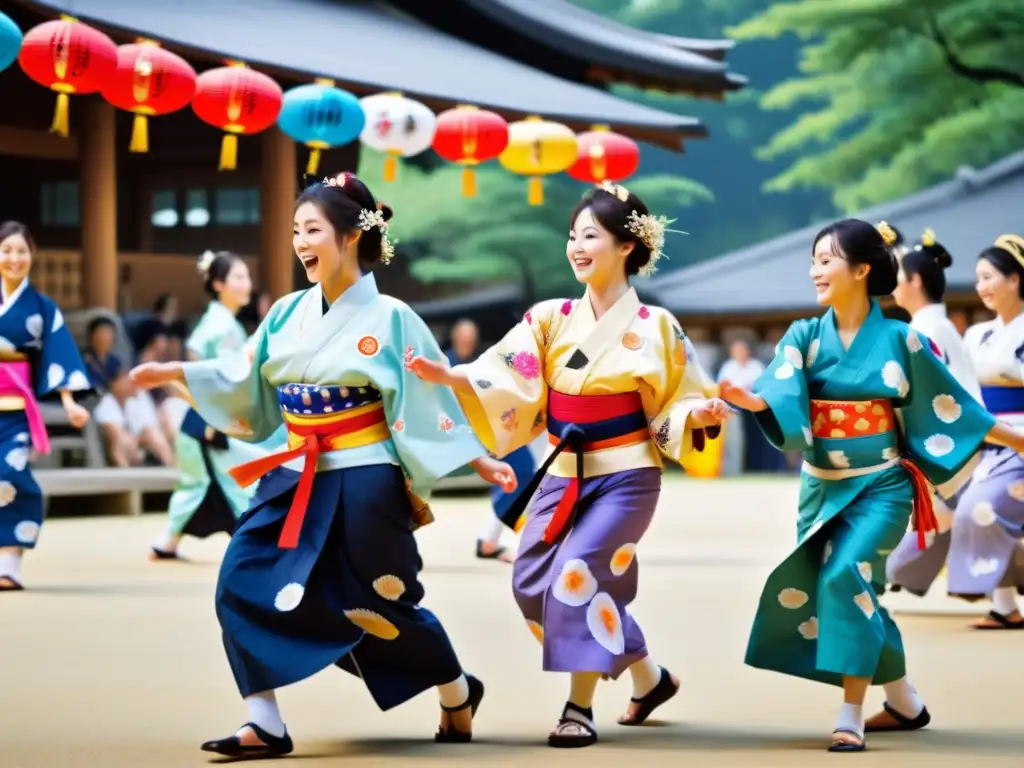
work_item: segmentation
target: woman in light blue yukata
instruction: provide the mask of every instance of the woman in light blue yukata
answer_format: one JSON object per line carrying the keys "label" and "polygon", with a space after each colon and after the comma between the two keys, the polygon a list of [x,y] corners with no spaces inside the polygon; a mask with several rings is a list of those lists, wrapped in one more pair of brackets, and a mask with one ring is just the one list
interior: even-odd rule
{"label": "woman in light blue yukata", "polygon": [[84,393],[92,389],[86,368],[60,310],[52,300],[32,287],[29,281],[29,274],[35,254],[35,243],[28,228],[17,222],[9,221],[0,225],[0,591],[19,591],[23,589],[21,570],[23,551],[36,547],[44,517],[43,496],[29,464],[33,452],[46,455],[50,450],[47,432],[37,399],[58,393],[71,425],[80,428],[88,422],[91,414],[74,400],[74,393]]}
{"label": "woman in light blue yukata", "polygon": [[[943,493],[985,441],[1024,451],[1024,435],[999,422],[960,385],[930,348],[930,340],[903,322],[884,318],[875,297],[889,295],[897,285],[897,264],[891,249],[896,236],[885,223],[876,228],[861,220],[844,220],[824,228],[814,239],[810,271],[819,304],[829,308],[823,316],[793,322],[777,349],[775,358],[750,391],[722,382],[721,397],[755,414],[764,433],[778,449],[804,451],[795,548],[767,579],[751,633],[746,659],[749,665],[843,687],[844,699],[829,749],[835,752],[863,751],[865,730],[911,730],[927,726],[931,716],[906,676],[906,661],[900,632],[878,599],[884,590],[886,560],[913,520],[921,550],[936,528],[930,486]],[[886,697],[884,709],[864,723],[862,707],[869,685],[883,685]]]}
{"label": "woman in light blue yukata", "polygon": [[405,368],[405,361],[419,353],[440,357],[440,349],[425,323],[402,302],[378,292],[372,269],[393,256],[386,232],[391,214],[353,174],[343,174],[307,188],[296,202],[293,245],[313,286],[276,301],[258,329],[249,351],[200,362],[146,364],[132,371],[134,380],[145,387],[185,383],[199,415],[215,429],[253,443],[266,440],[284,424],[288,440],[284,449],[230,471],[244,488],[261,478],[252,505],[242,517],[223,559],[216,595],[217,612],[229,661],[250,720],[231,736],[204,743],[203,750],[229,756],[272,757],[291,753],[293,746],[277,706],[275,691],[334,665],[362,679],[379,708],[386,711],[435,686],[438,690],[442,712],[436,742],[470,742],[472,721],[484,694],[483,683],[463,670],[441,622],[421,605],[424,595],[414,529],[433,520],[426,497],[440,478],[469,463],[487,481],[514,491],[516,478],[508,465],[491,458],[471,430],[454,395],[446,388],[425,384]]}

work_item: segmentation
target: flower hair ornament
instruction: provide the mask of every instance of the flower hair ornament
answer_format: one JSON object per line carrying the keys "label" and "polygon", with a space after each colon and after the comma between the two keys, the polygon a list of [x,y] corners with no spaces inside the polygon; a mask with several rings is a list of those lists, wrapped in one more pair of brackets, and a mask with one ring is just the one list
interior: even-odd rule
{"label": "flower hair ornament", "polygon": [[199,258],[197,262],[197,270],[199,274],[205,277],[209,276],[209,271],[216,258],[216,254],[210,250],[206,250]]}
{"label": "flower hair ornament", "polygon": [[[673,232],[681,234],[688,234],[680,230],[667,229],[667,225],[675,222],[664,216],[655,216],[649,213],[641,215],[634,209],[630,214],[626,225],[629,231],[637,237],[650,251],[650,260],[639,270],[638,275],[646,277],[652,276],[657,270],[656,262],[664,256],[664,241],[666,232]],[[599,186],[602,190],[611,194],[624,203],[628,201],[630,193],[628,189],[623,186],[606,180]]]}
{"label": "flower hair ornament", "polygon": [[935,232],[928,227],[923,233],[920,240],[922,246],[927,247],[932,247],[936,245],[937,240]]}
{"label": "flower hair ornament", "polygon": [[887,247],[891,247],[895,245],[899,238],[896,232],[888,222],[883,221],[876,225],[876,228],[882,237],[884,243]]}
{"label": "flower hair ornament", "polygon": [[1010,253],[1023,268],[1024,266],[1024,237],[1013,234],[1004,234],[996,239],[994,246]]}
{"label": "flower hair ornament", "polygon": [[[368,231],[376,227],[381,232],[381,262],[387,266],[395,256],[394,245],[387,236],[388,224],[384,219],[381,203],[377,203],[377,210],[373,211],[364,208],[360,211],[358,225],[361,230]],[[352,174],[344,172],[332,177],[325,177],[322,183],[326,186],[343,188]]]}

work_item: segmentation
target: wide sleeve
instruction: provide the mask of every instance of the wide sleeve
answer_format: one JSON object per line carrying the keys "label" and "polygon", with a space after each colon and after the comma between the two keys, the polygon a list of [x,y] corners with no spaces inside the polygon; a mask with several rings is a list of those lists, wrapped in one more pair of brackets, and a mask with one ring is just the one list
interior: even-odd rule
{"label": "wide sleeve", "polygon": [[[41,306],[40,349],[39,364],[35,373],[36,394],[39,398],[58,390],[67,390],[79,393],[84,393],[94,388],[88,375],[86,364],[81,355],[58,307],[46,297],[41,297]],[[32,331],[31,323],[33,318],[29,317],[29,330]]]}
{"label": "wide sleeve", "polygon": [[499,342],[480,355],[474,362],[458,366],[454,369],[465,373],[473,390],[472,394],[457,394],[459,402],[473,430],[490,452],[501,458],[515,450],[532,442],[545,428],[548,391],[545,375],[545,364],[548,342],[554,332],[553,325],[558,321],[561,301],[547,301],[534,306]]}
{"label": "wide sleeve", "polygon": [[[906,450],[928,479],[936,485],[947,483],[971,460],[981,446],[996,420],[955,378],[941,360],[927,350],[927,339],[912,329],[901,330],[906,340],[906,383],[900,382],[905,393],[900,411]],[[900,379],[892,361],[885,364],[890,371],[889,379]]]}
{"label": "wide sleeve", "polygon": [[753,385],[753,392],[763,398],[768,408],[755,414],[756,420],[767,439],[778,449],[784,451],[804,450],[811,446],[812,440],[810,420],[810,399],[804,364],[811,334],[811,327],[807,321],[802,320],[793,323],[777,347],[775,357]]}
{"label": "wide sleeve", "polygon": [[206,360],[183,363],[186,385],[195,408],[204,421],[218,431],[246,442],[259,443],[270,437],[283,423],[275,389],[263,376],[261,370],[267,359],[270,330],[279,305],[274,306],[255,333],[251,346],[231,354]]}
{"label": "wide sleeve", "polygon": [[706,400],[716,394],[717,387],[702,368],[693,345],[679,326],[666,314],[659,325],[660,353],[663,360],[658,374],[644,378],[640,390],[644,407],[655,443],[663,454],[671,460],[681,463],[695,451],[703,451],[707,438],[716,438],[720,433],[721,427],[694,428],[687,423],[692,410],[705,404]]}
{"label": "wide sleeve", "polygon": [[412,492],[425,500],[439,479],[488,453],[474,434],[451,389],[422,381],[405,367],[405,361],[416,354],[435,360],[443,355],[427,325],[411,309],[403,306],[393,313],[389,335],[392,342],[385,347],[391,356],[375,383],[380,387],[387,420],[399,459],[411,484]]}

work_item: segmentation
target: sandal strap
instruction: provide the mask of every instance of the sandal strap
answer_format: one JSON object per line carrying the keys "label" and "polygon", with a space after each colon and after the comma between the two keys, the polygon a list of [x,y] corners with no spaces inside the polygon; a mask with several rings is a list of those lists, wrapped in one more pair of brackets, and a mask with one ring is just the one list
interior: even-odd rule
{"label": "sandal strap", "polygon": [[[852,729],[848,728],[838,728],[833,731],[833,736],[840,734],[845,734],[850,735],[856,737],[862,744],[865,739],[864,735]],[[833,739],[833,743],[837,743],[837,740]]]}

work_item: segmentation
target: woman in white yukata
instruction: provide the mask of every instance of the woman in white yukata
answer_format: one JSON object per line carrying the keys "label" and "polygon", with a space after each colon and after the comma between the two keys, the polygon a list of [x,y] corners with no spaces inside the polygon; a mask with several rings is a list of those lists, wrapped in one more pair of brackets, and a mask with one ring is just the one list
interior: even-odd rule
{"label": "woman in white yukata", "polygon": [[485,693],[482,681],[464,672],[442,623],[422,605],[421,563],[413,531],[434,519],[424,498],[441,478],[469,463],[486,480],[513,491],[516,480],[508,465],[491,458],[467,425],[455,396],[445,388],[423,385],[403,364],[417,352],[441,356],[430,329],[403,303],[378,292],[372,269],[393,256],[386,232],[391,214],[353,174],[343,174],[307,188],[296,201],[293,246],[313,286],[277,300],[243,352],[204,361],[142,365],[132,375],[146,387],[185,383],[200,415],[215,429],[254,443],[265,441],[284,425],[288,444],[281,450],[230,470],[242,487],[259,480],[255,498],[236,529],[222,563],[215,600],[225,649],[240,693],[249,709],[249,720],[231,736],[204,742],[202,750],[232,757],[278,757],[294,750],[277,705],[275,691],[334,665],[360,678],[381,710],[391,709],[436,686],[442,711],[436,742],[463,743],[472,739],[472,721]]}
{"label": "woman in white yukata", "polygon": [[651,273],[662,251],[666,221],[651,214],[639,198],[620,185],[609,184],[587,193],[572,213],[566,255],[578,281],[587,287],[583,299],[553,299],[534,306],[503,339],[471,363],[450,368],[427,355],[415,357],[409,366],[423,379],[451,387],[458,395],[476,433],[497,456],[505,456],[547,431],[550,449],[537,474],[502,517],[512,527],[530,504],[513,572],[513,591],[530,631],[543,647],[543,670],[570,673],[570,691],[559,721],[547,740],[553,748],[587,747],[598,739],[591,703],[599,680],[631,672],[634,694],[620,725],[637,726],[678,692],[679,680],[652,659],[640,625],[628,610],[638,588],[637,546],[651,522],[660,493],[664,459],[679,462],[717,435],[728,410],[701,367],[692,346],[670,312],[641,304],[628,278]]}

